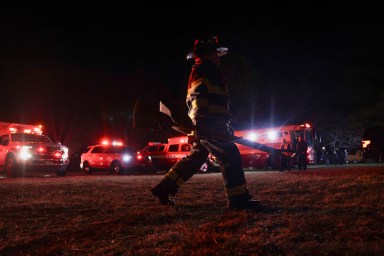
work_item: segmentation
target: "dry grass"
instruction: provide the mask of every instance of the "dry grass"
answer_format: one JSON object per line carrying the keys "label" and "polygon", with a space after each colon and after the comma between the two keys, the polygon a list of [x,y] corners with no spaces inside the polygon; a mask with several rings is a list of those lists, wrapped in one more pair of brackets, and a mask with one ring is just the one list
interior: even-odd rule
{"label": "dry grass", "polygon": [[258,171],[246,172],[249,189],[254,196],[262,201],[266,208],[263,212],[243,211],[229,211],[225,209],[226,202],[220,174],[198,174],[183,186],[175,199],[178,207],[163,207],[149,194],[149,188],[161,179],[163,175],[140,175],[112,176],[104,175],[37,178],[0,179],[1,204],[0,209],[0,256],[37,255],[384,255],[384,166],[364,166],[314,169],[305,173],[293,172]]}

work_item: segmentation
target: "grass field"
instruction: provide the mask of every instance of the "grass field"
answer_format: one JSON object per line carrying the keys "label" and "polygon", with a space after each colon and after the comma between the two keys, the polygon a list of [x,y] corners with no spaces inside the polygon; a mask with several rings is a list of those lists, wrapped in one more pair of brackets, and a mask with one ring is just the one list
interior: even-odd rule
{"label": "grass field", "polygon": [[365,255],[384,255],[384,166],[372,166],[339,167],[312,169],[306,172],[248,171],[246,175],[249,189],[255,198],[259,199],[266,208],[262,212],[246,211],[228,211],[220,173],[197,174],[184,185],[174,199],[177,205],[173,207],[162,206],[149,192],[150,187],[161,179],[163,175],[133,175],[117,176],[101,175],[64,177],[0,179],[0,256],[51,255]]}

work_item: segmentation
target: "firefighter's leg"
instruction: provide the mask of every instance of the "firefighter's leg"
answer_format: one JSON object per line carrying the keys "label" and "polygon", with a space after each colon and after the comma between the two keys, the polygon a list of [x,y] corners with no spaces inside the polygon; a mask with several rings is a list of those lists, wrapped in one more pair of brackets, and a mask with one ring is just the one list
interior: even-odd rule
{"label": "firefighter's leg", "polygon": [[244,209],[255,209],[260,210],[261,206],[260,202],[255,200],[250,200],[251,196],[248,189],[242,164],[240,153],[237,147],[234,143],[230,142],[225,142],[221,143],[214,143],[226,153],[226,157],[222,159],[219,158],[219,161],[222,167],[222,172],[224,184],[225,189],[227,197],[227,208],[237,210]]}
{"label": "firefighter's leg", "polygon": [[179,187],[196,173],[206,160],[209,153],[207,149],[198,143],[194,143],[190,154],[179,161],[168,171],[160,182],[151,189],[153,195],[159,198],[161,204],[166,205],[172,205],[175,203],[169,199],[169,195],[175,196],[178,191]]}

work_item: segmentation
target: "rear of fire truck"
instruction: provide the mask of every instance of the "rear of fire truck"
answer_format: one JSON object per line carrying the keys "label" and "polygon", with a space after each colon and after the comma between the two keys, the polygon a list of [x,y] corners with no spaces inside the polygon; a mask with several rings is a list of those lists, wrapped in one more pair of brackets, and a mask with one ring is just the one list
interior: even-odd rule
{"label": "rear of fire truck", "polygon": [[68,155],[68,148],[60,143],[53,142],[50,138],[42,134],[42,127],[34,125],[0,122],[0,168],[7,177],[11,177],[24,176],[30,172],[38,172],[49,173],[53,172],[60,176],[65,176],[69,162]]}

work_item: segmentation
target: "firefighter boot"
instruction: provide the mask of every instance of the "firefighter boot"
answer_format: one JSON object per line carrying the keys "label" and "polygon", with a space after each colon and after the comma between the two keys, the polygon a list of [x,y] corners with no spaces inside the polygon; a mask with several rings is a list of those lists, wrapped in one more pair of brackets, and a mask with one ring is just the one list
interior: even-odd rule
{"label": "firefighter boot", "polygon": [[248,194],[243,194],[245,195],[241,195],[233,197],[229,199],[228,198],[227,208],[230,210],[239,210],[250,209],[258,211],[262,211],[263,207],[259,200],[251,200],[251,198],[252,196]]}
{"label": "firefighter boot", "polygon": [[169,199],[169,195],[175,196],[178,190],[177,186],[170,180],[166,178],[165,178],[159,183],[151,188],[151,193],[156,197],[157,197],[162,205],[166,205],[170,206],[175,205],[174,201],[173,201]]}

